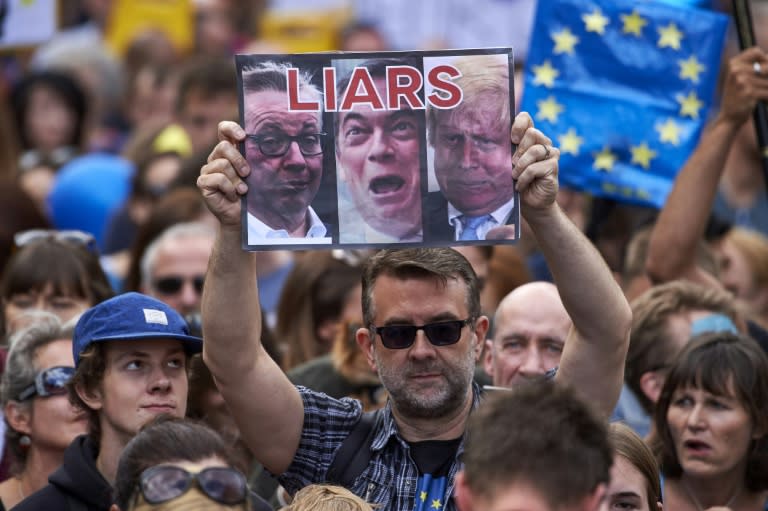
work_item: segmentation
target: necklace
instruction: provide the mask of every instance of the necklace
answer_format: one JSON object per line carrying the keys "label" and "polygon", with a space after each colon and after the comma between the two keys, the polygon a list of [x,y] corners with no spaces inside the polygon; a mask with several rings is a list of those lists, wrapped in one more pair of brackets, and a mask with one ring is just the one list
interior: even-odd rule
{"label": "necklace", "polygon": [[23,486],[21,478],[17,478],[17,487],[19,496],[21,501],[25,500],[26,496],[23,490]]}
{"label": "necklace", "polygon": [[[688,496],[692,501],[696,507],[698,511],[704,511],[704,508],[689,487],[685,481],[679,480],[682,486]],[[741,490],[737,488],[736,492],[735,492],[724,506],[729,509],[736,499],[740,494]]]}

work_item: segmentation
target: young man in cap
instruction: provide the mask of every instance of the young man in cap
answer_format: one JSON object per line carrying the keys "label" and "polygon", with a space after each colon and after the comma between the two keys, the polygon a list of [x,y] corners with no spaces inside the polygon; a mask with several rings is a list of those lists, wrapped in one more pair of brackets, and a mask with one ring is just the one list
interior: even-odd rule
{"label": "young man in cap", "polygon": [[69,384],[70,400],[82,408],[89,419],[89,434],[77,437],[66,451],[62,466],[50,476],[48,485],[24,500],[15,509],[22,511],[39,510],[108,511],[112,503],[111,483],[114,479],[119,456],[125,446],[144,424],[157,415],[165,413],[180,417],[185,416],[188,387],[187,364],[189,356],[202,350],[202,339],[189,335],[187,324],[177,312],[162,302],[138,293],[126,293],[106,301],[86,311],[77,323],[73,338],[73,352],[76,370]]}

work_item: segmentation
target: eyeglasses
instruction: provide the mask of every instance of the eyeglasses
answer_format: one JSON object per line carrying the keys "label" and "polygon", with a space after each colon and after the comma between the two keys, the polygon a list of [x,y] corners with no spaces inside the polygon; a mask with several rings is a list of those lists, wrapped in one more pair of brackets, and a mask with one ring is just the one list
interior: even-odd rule
{"label": "eyeglasses", "polygon": [[465,325],[470,325],[474,321],[473,317],[462,320],[446,321],[431,323],[419,326],[413,325],[389,325],[380,327],[370,326],[375,337],[376,334],[380,335],[382,343],[386,348],[393,349],[403,349],[408,348],[413,345],[416,335],[419,330],[423,330],[430,343],[436,346],[444,346],[455,344],[460,339],[462,330]]}
{"label": "eyeglasses", "polygon": [[145,469],[140,476],[139,488],[146,502],[155,505],[175,499],[186,493],[192,486],[195,481],[203,493],[216,502],[229,506],[240,504],[245,501],[248,495],[247,483],[244,475],[235,469],[227,467],[213,467],[207,468],[195,474],[177,466],[169,465],[161,465]]}
{"label": "eyeglasses", "polygon": [[14,235],[14,243],[15,247],[20,248],[37,241],[46,239],[53,240],[60,242],[69,242],[81,245],[85,247],[92,252],[97,252],[96,242],[94,236],[86,232],[78,230],[59,230],[37,229],[33,229],[19,232]]}
{"label": "eyeglasses", "polygon": [[153,286],[156,290],[163,294],[170,295],[178,293],[182,288],[185,282],[191,281],[197,294],[201,294],[203,289],[205,277],[201,275],[189,278],[185,278],[180,276],[171,276],[159,278],[154,281]]}
{"label": "eyeglasses", "polygon": [[18,396],[18,401],[25,401],[36,395],[43,397],[67,394],[66,384],[71,380],[75,372],[75,368],[68,366],[54,366],[39,372],[35,377],[34,383],[30,385],[20,392]]}
{"label": "eyeglasses", "polygon": [[251,134],[246,135],[246,138],[254,141],[265,156],[276,157],[280,157],[286,154],[294,141],[298,144],[301,154],[305,156],[313,156],[322,154],[322,138],[327,133],[302,134],[295,136],[280,133],[276,134],[259,135]]}

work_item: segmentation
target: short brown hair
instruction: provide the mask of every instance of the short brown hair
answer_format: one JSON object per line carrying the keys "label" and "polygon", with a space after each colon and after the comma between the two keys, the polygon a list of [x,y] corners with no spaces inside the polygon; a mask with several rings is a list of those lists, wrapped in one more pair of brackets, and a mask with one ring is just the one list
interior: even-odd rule
{"label": "short brown hair", "polygon": [[480,316],[480,302],[477,276],[468,261],[458,252],[449,248],[419,248],[415,249],[393,249],[380,251],[372,256],[367,262],[364,268],[362,280],[362,304],[364,324],[372,327],[375,316],[373,298],[373,290],[377,277],[385,275],[400,279],[414,278],[427,279],[436,279],[445,284],[450,280],[458,280],[465,283],[467,287],[466,303],[470,318],[476,318]]}
{"label": "short brown hair", "polygon": [[526,384],[491,395],[469,419],[463,459],[466,484],[473,493],[490,499],[502,488],[516,482],[527,482],[535,487],[552,508],[559,508],[576,503],[592,493],[600,484],[609,482],[613,452],[607,436],[606,424],[586,402],[582,401],[572,389],[547,381]]}
{"label": "short brown hair", "polygon": [[100,415],[98,411],[91,408],[82,399],[76,390],[78,386],[89,393],[101,386],[106,368],[106,360],[105,345],[102,341],[89,344],[80,354],[74,375],[67,385],[69,401],[75,406],[85,411],[87,415],[89,436],[98,448],[100,444],[101,429],[100,424]]}
{"label": "short brown hair", "polygon": [[745,485],[748,490],[756,492],[768,489],[768,357],[756,342],[749,337],[726,332],[703,333],[693,338],[680,353],[676,359],[666,379],[657,404],[654,420],[656,435],[654,439],[654,450],[664,475],[675,480],[683,473],[668,424],[667,415],[675,391],[682,387],[694,387],[716,395],[727,395],[732,387],[734,396],[744,407],[751,419],[754,430],[763,432],[761,437],[753,441],[747,454],[747,465]]}

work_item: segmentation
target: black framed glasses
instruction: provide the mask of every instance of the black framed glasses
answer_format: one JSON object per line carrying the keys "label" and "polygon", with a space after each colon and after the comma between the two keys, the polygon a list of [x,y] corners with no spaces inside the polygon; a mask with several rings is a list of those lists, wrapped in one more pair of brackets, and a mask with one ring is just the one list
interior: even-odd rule
{"label": "black framed glasses", "polygon": [[201,294],[203,289],[205,277],[204,275],[200,275],[192,277],[170,276],[155,279],[152,286],[158,291],[163,294],[169,295],[178,293],[182,288],[185,282],[191,281],[195,290],[199,294]]}
{"label": "black framed glasses", "polygon": [[212,467],[204,469],[197,473],[192,473],[180,467],[172,465],[159,465],[147,469],[142,472],[138,486],[141,493],[147,503],[155,505],[170,501],[184,495],[195,483],[204,494],[216,502],[229,506],[236,505],[245,502],[248,495],[247,481],[244,475],[236,469],[228,467]]}
{"label": "black framed glasses", "polygon": [[20,248],[40,240],[48,239],[63,242],[67,242],[82,245],[90,251],[95,253],[98,251],[95,239],[92,234],[78,230],[60,230],[38,229],[29,230],[18,232],[14,235],[14,244],[16,248]]}
{"label": "black framed glasses", "polygon": [[436,346],[445,346],[453,344],[459,341],[464,326],[473,324],[474,318],[471,317],[464,320],[457,320],[436,322],[418,326],[416,325],[390,325],[378,327],[372,325],[370,328],[374,335],[378,334],[381,337],[382,343],[386,348],[393,349],[403,349],[408,348],[413,345],[418,331],[422,329],[430,343]]}
{"label": "black framed glasses", "polygon": [[315,156],[323,153],[322,140],[328,134],[320,132],[321,133],[306,133],[293,136],[282,133],[265,134],[261,135],[251,134],[247,134],[246,138],[253,140],[265,156],[274,157],[280,157],[285,155],[293,142],[297,143],[302,155],[307,156]]}
{"label": "black framed glasses", "polygon": [[59,395],[63,395],[67,393],[66,385],[71,379],[75,372],[75,368],[70,366],[55,366],[46,369],[36,374],[34,382],[20,392],[17,398],[18,401],[25,401],[35,396],[45,397]]}

